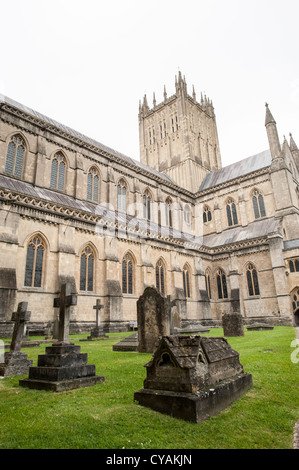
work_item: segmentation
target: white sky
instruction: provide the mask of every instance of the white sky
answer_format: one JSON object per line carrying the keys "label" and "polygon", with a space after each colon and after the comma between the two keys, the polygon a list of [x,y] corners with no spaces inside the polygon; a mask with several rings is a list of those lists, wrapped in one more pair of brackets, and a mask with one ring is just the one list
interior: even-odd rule
{"label": "white sky", "polygon": [[0,0],[0,42],[1,46],[0,93],[5,95],[139,161],[138,107],[146,92],[150,108],[154,91],[158,103],[162,101],[164,84],[169,97],[175,92],[175,77],[180,69],[185,76],[189,95],[193,84],[199,101],[201,91],[213,100],[216,115],[223,166],[224,166],[269,148],[264,123],[266,101],[275,119],[281,140],[291,132],[299,146],[299,62],[298,58],[299,40],[299,0],[111,0],[107,1],[97,0]]}

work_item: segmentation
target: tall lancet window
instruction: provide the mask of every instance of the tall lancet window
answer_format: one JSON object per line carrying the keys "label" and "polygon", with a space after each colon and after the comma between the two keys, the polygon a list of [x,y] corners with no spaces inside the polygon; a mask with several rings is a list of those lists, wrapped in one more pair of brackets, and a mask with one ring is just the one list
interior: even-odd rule
{"label": "tall lancet window", "polygon": [[143,196],[143,217],[148,220],[151,220],[151,198],[150,194],[148,190],[146,190]]}
{"label": "tall lancet window", "polygon": [[252,197],[254,211],[255,217],[255,219],[261,218],[266,216],[266,214],[263,196],[260,191],[256,190],[255,190],[253,194],[253,199]]}
{"label": "tall lancet window", "polygon": [[172,206],[172,202],[170,198],[168,198],[165,203],[165,214],[166,224],[169,228],[173,228],[173,221]]}
{"label": "tall lancet window", "polygon": [[25,150],[25,146],[24,141],[19,135],[14,135],[11,139],[8,145],[7,152],[5,169],[5,173],[16,177],[21,178],[22,174],[23,162]]}
{"label": "tall lancet window", "polygon": [[132,258],[129,253],[123,258],[122,265],[122,292],[125,294],[133,294],[133,263]]}
{"label": "tall lancet window", "polygon": [[233,200],[232,199],[228,199],[226,207],[228,224],[230,226],[237,225],[238,223],[237,211],[236,206]]}
{"label": "tall lancet window", "polygon": [[28,244],[27,250],[27,254],[25,272],[25,276],[24,285],[28,287],[42,287],[43,269],[44,264],[44,260],[45,246],[42,238],[36,235],[37,236],[32,237]]}
{"label": "tall lancet window", "polygon": [[117,187],[117,210],[122,212],[126,212],[126,202],[127,192],[126,185],[124,181],[125,180],[120,180]]}
{"label": "tall lancet window", "polygon": [[257,272],[256,269],[253,264],[250,263],[247,267],[247,273],[246,271],[248,290],[249,296],[261,295],[260,294],[259,285]]}
{"label": "tall lancet window", "polygon": [[65,158],[61,152],[57,152],[52,161],[51,172],[50,187],[54,189],[59,189],[57,190],[63,191],[64,189],[65,180],[66,164]]}
{"label": "tall lancet window", "polygon": [[161,261],[163,260],[159,260],[156,265],[156,287],[157,289],[163,297],[165,294],[165,267],[163,262]]}
{"label": "tall lancet window", "polygon": [[221,269],[220,268],[217,272],[217,282],[218,294],[218,298],[221,299],[228,298],[227,287],[226,277],[224,271]]}
{"label": "tall lancet window", "polygon": [[184,295],[186,298],[190,298],[191,297],[190,280],[190,270],[188,266],[186,264],[183,269],[183,281]]}
{"label": "tall lancet window", "polygon": [[83,291],[90,291],[90,292],[94,290],[94,254],[92,250],[89,246],[86,246],[84,250],[82,251],[80,259],[80,290]]}
{"label": "tall lancet window", "polygon": [[99,200],[99,176],[97,171],[95,168],[91,168],[89,171],[87,178],[87,199],[89,200],[97,203]]}

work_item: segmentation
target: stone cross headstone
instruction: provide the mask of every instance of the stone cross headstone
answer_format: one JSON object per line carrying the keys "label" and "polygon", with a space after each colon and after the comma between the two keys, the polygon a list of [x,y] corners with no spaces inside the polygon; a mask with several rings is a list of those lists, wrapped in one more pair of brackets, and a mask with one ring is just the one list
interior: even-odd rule
{"label": "stone cross headstone", "polygon": [[69,340],[70,307],[77,304],[77,296],[71,293],[71,288],[70,284],[62,284],[59,298],[54,299],[54,307],[59,307],[59,322],[58,341],[54,342],[52,346],[46,348],[46,354],[38,356],[38,365],[34,367],[29,367],[29,378],[20,380],[19,385],[35,389],[53,390],[59,392],[92,385],[105,380],[105,377],[95,375],[95,365],[87,363],[87,353],[81,353],[80,346],[73,344]]}
{"label": "stone cross headstone", "polygon": [[11,352],[18,352],[21,350],[21,346],[23,338],[25,331],[26,322],[30,321],[31,312],[27,311],[28,302],[19,302],[17,311],[12,313],[12,321],[15,322],[10,349]]}
{"label": "stone cross headstone", "polygon": [[86,339],[90,340],[96,338],[108,337],[107,336],[101,326],[101,317],[100,313],[102,308],[103,310],[104,306],[103,304],[102,306],[100,299],[97,299],[96,304],[97,305],[93,306],[93,309],[96,310],[96,326],[91,332],[91,336],[90,336]]}
{"label": "stone cross headstone", "polygon": [[22,341],[24,335],[26,322],[30,321],[31,312],[27,311],[28,302],[20,302],[18,305],[17,311],[13,312],[11,320],[15,323],[13,331],[12,339],[10,347],[10,351],[4,354],[4,363],[0,363],[0,376],[24,375],[28,372],[29,368],[32,364],[32,361],[27,359],[27,354],[21,352]]}
{"label": "stone cross headstone", "polygon": [[59,307],[59,322],[58,341],[59,343],[70,344],[69,337],[70,310],[71,306],[77,305],[77,296],[71,293],[71,285],[69,283],[61,285],[60,297],[54,299],[54,307]]}
{"label": "stone cross headstone", "polygon": [[154,349],[159,337],[169,335],[170,333],[170,299],[161,296],[159,292],[154,287],[147,287],[142,295],[137,302],[138,339],[138,351],[140,352],[153,353]]}
{"label": "stone cross headstone", "polygon": [[100,310],[105,306],[100,303],[100,299],[97,299],[96,304],[96,305],[92,308],[96,310],[96,328],[99,328],[100,326],[101,321],[100,314]]}

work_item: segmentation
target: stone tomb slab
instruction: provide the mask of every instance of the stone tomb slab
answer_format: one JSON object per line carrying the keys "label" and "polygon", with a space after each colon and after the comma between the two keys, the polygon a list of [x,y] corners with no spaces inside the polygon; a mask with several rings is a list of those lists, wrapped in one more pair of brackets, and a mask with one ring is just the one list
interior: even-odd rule
{"label": "stone tomb slab", "polygon": [[149,407],[159,412],[169,414],[175,417],[198,423],[218,413],[234,401],[242,396],[252,385],[252,376],[244,371],[239,359],[239,354],[231,348],[226,339],[221,337],[217,338],[194,336],[174,336],[163,337],[160,342],[149,363],[145,365],[147,369],[147,376],[144,382],[144,388],[134,393],[134,398],[140,405]]}

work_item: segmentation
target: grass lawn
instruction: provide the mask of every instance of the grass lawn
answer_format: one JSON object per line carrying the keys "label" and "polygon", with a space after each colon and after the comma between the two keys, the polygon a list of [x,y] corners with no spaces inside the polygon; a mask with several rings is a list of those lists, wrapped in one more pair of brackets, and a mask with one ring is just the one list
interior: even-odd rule
{"label": "grass lawn", "polygon": [[[291,344],[295,337],[295,329],[290,327],[276,327],[269,331],[245,331],[245,337],[228,338],[230,345],[240,353],[240,359],[245,371],[251,373],[253,378],[253,387],[241,398],[216,416],[200,424],[185,422],[140,406],[134,399],[134,392],[142,388],[146,372],[145,365],[152,355],[133,352],[114,352],[111,346],[129,333],[119,333],[109,334],[110,340],[91,342],[79,342],[78,338],[88,335],[71,336],[72,341],[81,346],[81,352],[88,352],[88,364],[96,364],[96,374],[105,376],[105,382],[94,386],[61,393],[33,390],[19,386],[19,379],[27,376],[0,378],[0,449],[216,449],[291,449],[294,426],[299,417],[299,363],[292,362],[291,355],[294,350]],[[38,347],[23,349],[36,366],[38,354],[44,354],[45,344]],[[223,329],[212,329],[208,336],[223,336]]]}

